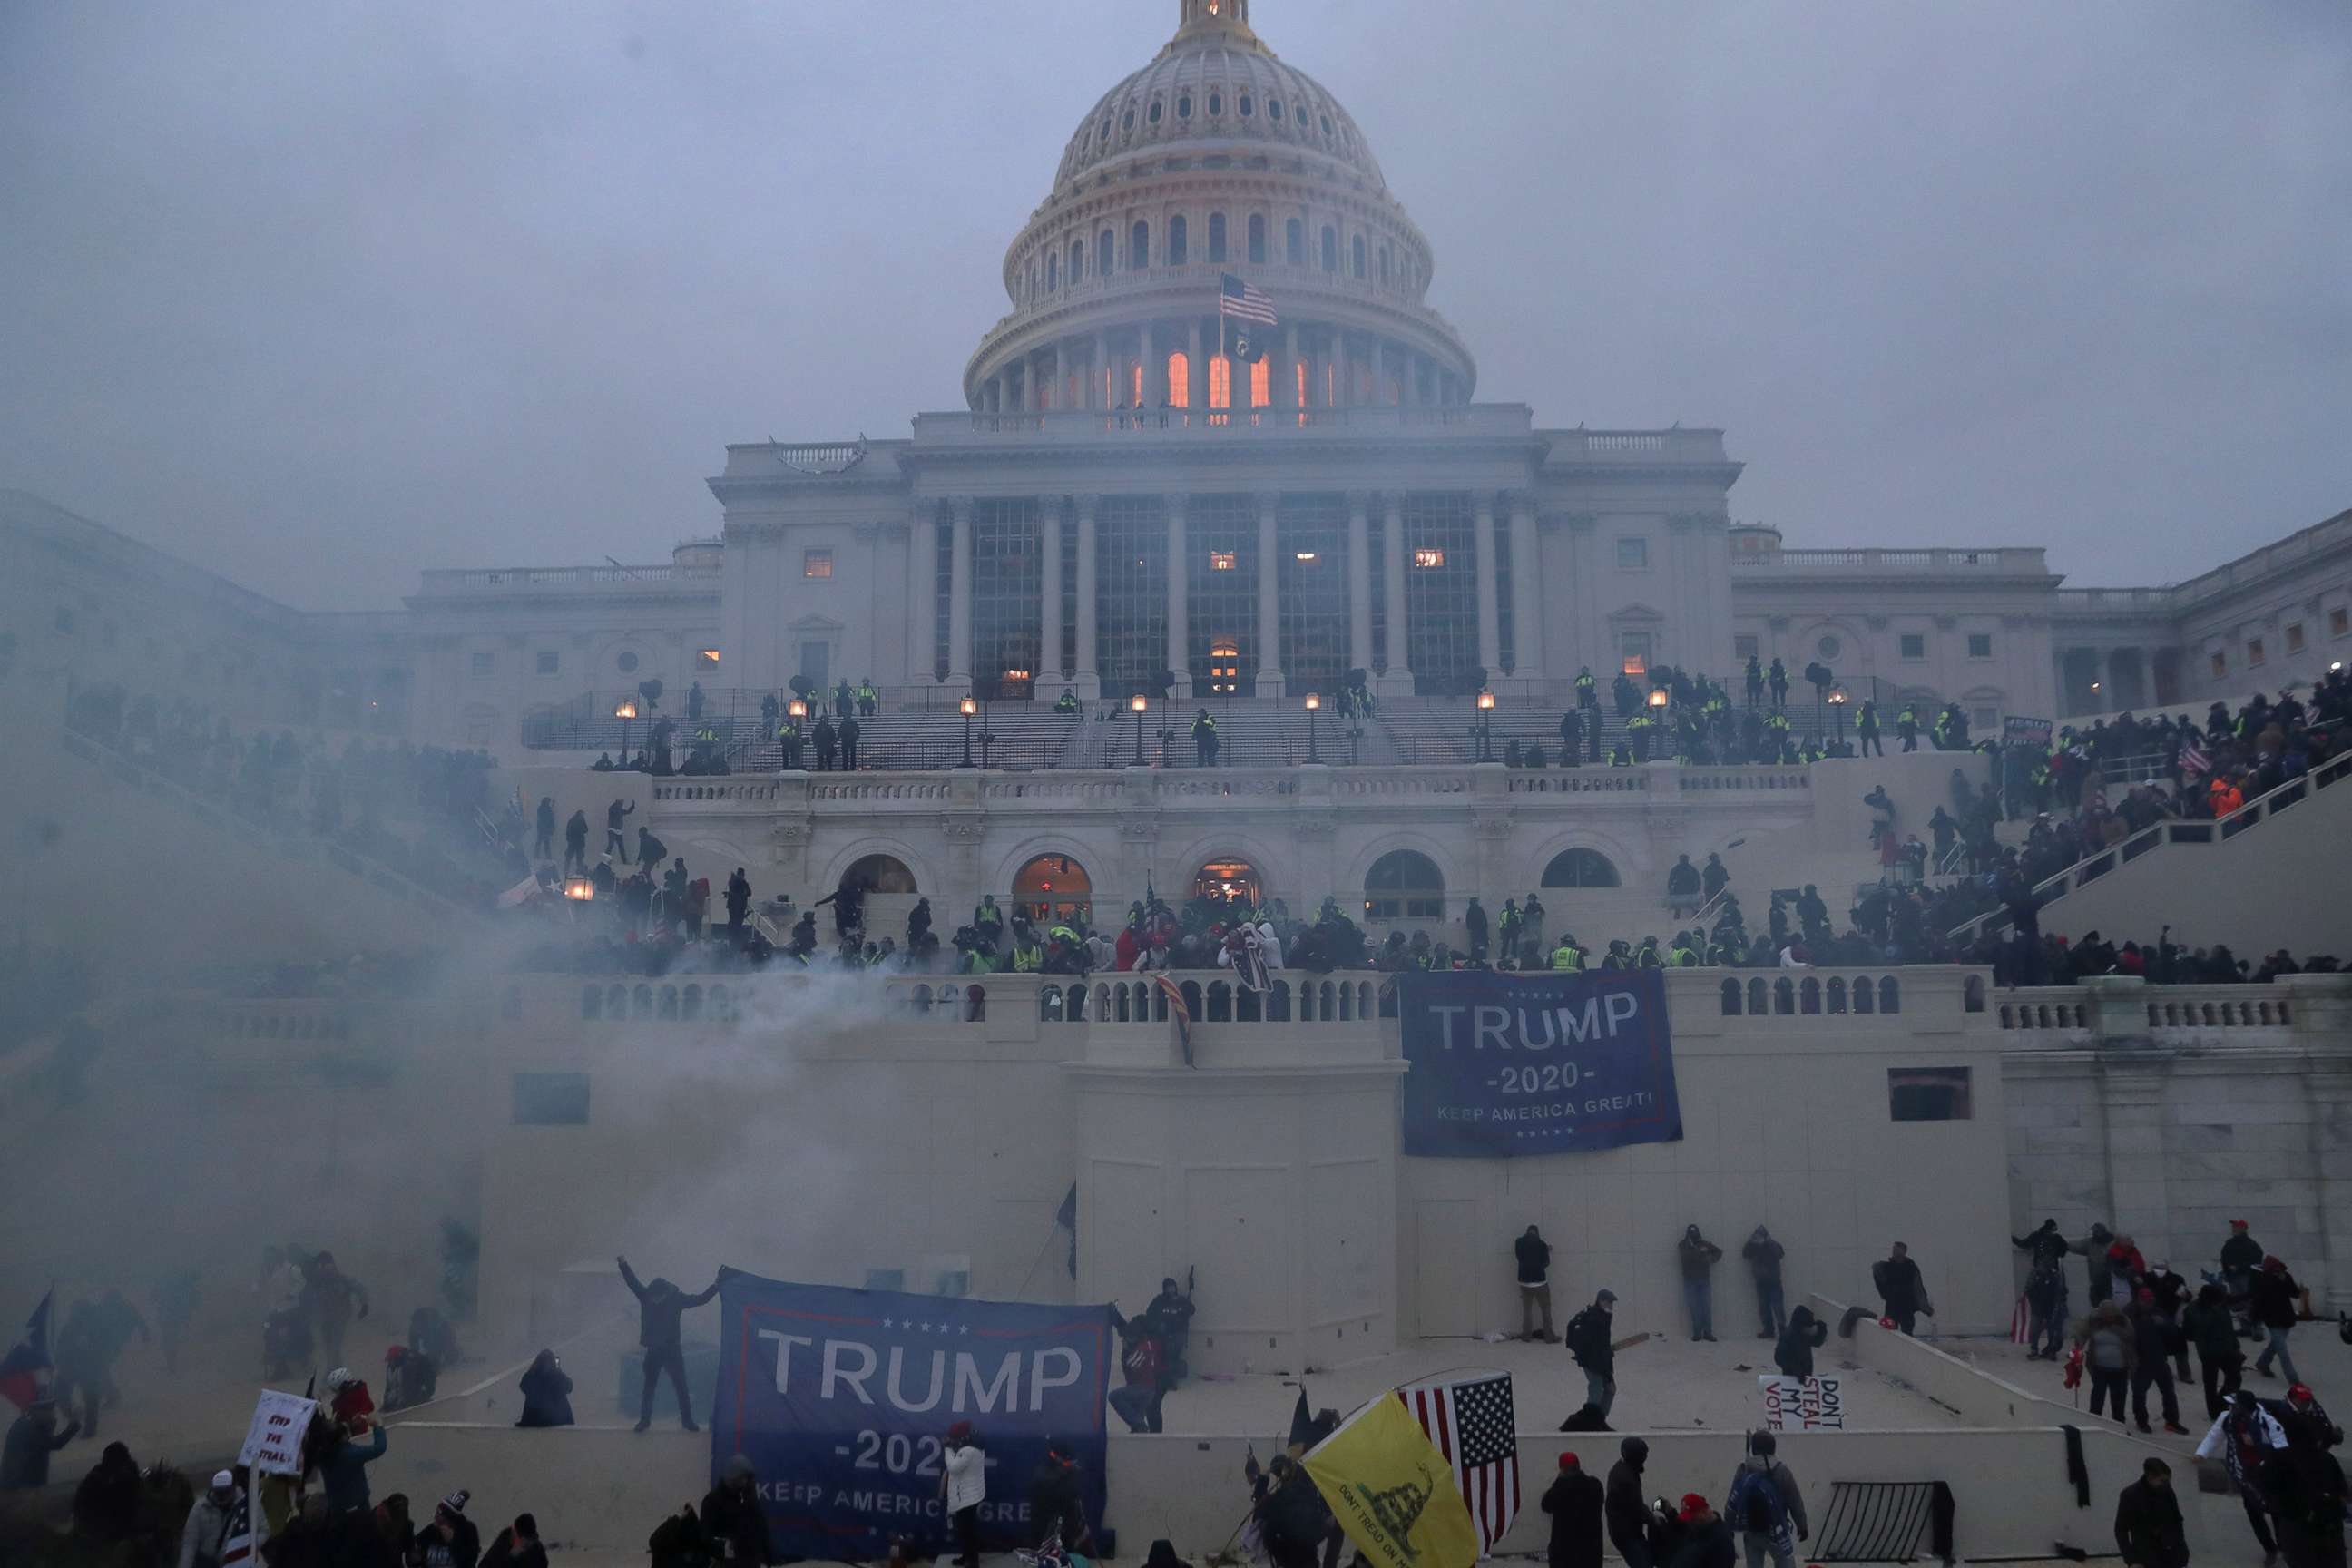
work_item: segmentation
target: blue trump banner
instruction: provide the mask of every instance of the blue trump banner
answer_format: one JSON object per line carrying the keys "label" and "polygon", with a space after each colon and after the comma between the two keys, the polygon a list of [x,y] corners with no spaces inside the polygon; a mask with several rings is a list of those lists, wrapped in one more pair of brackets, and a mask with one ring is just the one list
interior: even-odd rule
{"label": "blue trump banner", "polygon": [[1400,1012],[1402,1049],[1409,1067],[1403,1088],[1403,1142],[1405,1154],[1444,1157],[1515,1156],[1593,1150],[1682,1138],[1662,971],[1514,974],[1487,970],[1402,975]]}
{"label": "blue trump banner", "polygon": [[1019,1304],[793,1284],[729,1270],[723,1277],[719,1382],[713,1424],[713,1483],[735,1453],[751,1459],[776,1552],[791,1558],[886,1559],[892,1537],[907,1537],[924,1552],[943,1548],[952,1533],[943,1500],[942,1452],[950,1427],[965,1421],[988,1458],[980,1538],[990,1551],[1034,1547],[1027,1494],[1050,1437],[1081,1466],[1087,1521],[1099,1524],[1105,1502],[1105,1405],[1113,1357],[1109,1308]]}

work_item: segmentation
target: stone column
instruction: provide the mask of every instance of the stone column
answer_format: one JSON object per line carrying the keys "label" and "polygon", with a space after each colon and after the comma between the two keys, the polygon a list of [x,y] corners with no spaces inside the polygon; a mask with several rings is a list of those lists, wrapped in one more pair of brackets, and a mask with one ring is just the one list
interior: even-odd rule
{"label": "stone column", "polygon": [[1542,567],[1539,539],[1532,492],[1514,491],[1508,494],[1510,536],[1512,542],[1514,629],[1513,673],[1516,679],[1531,686],[1544,679],[1546,673],[1539,621],[1542,612]]}
{"label": "stone column", "polygon": [[967,688],[971,680],[973,647],[971,617],[971,554],[975,504],[971,495],[952,497],[951,580],[950,616],[950,669],[947,682],[952,688]]}
{"label": "stone column", "polygon": [[1186,496],[1179,492],[1166,496],[1167,525],[1168,668],[1174,673],[1178,698],[1191,698],[1189,651],[1189,551],[1186,540]]}
{"label": "stone column", "polygon": [[1204,413],[1208,405],[1208,369],[1202,358],[1202,333],[1199,321],[1195,319],[1190,323],[1188,345],[1188,403],[1190,410],[1196,415]]}
{"label": "stone column", "polygon": [[1279,492],[1263,491],[1256,493],[1258,574],[1257,586],[1257,666],[1254,692],[1260,697],[1279,697],[1285,694],[1286,683],[1280,651],[1278,521]]}
{"label": "stone column", "polygon": [[1097,513],[1099,497],[1089,492],[1076,496],[1077,537],[1076,545],[1076,668],[1073,680],[1082,700],[1091,701],[1101,696],[1097,649]]}
{"label": "stone column", "polygon": [[1477,629],[1480,665],[1487,671],[1490,680],[1499,673],[1500,658],[1498,582],[1494,492],[1481,489],[1475,498],[1475,580],[1478,606]]}
{"label": "stone column", "polygon": [[1380,681],[1380,692],[1411,695],[1414,685],[1410,668],[1410,645],[1406,625],[1405,560],[1402,492],[1390,491],[1384,498],[1384,591],[1389,664]]}
{"label": "stone column", "polygon": [[2094,677],[2098,688],[2087,711],[2095,714],[2116,710],[2113,672],[2113,650],[2103,647],[2095,650],[2094,657]]}
{"label": "stone column", "polygon": [[987,395],[983,401],[988,413],[1001,413],[1005,409],[1006,388],[1006,374],[1002,370],[989,380]]}
{"label": "stone column", "polygon": [[1296,323],[1285,326],[1284,384],[1274,401],[1277,408],[1294,411],[1301,407],[1298,335]]}
{"label": "stone column", "polygon": [[1067,388],[1068,378],[1064,341],[1056,339],[1053,350],[1054,384],[1051,401],[1054,407],[1060,409],[1066,405],[1068,396]]}
{"label": "stone column", "polygon": [[1115,377],[1108,374],[1112,367],[1108,332],[1097,331],[1094,340],[1095,364],[1092,378],[1093,389],[1097,407],[1107,410],[1119,403]]}
{"label": "stone column", "polygon": [[1155,353],[1153,326],[1147,321],[1139,328],[1139,360],[1141,366],[1142,403],[1146,408],[1156,408],[1164,403],[1164,363]]}
{"label": "stone column", "polygon": [[936,681],[936,583],[937,502],[923,498],[916,503],[910,527],[908,647],[906,679],[910,683],[930,683]]}
{"label": "stone column", "polygon": [[1347,494],[1349,512],[1348,541],[1349,668],[1365,669],[1369,678],[1372,664],[1370,592],[1370,559],[1369,509],[1372,499],[1367,492],[1357,491]]}
{"label": "stone column", "polygon": [[1060,544],[1063,498],[1056,493],[1039,497],[1039,534],[1041,549],[1041,596],[1040,647],[1032,697],[1045,701],[1058,697],[1063,681],[1062,633],[1062,554]]}
{"label": "stone column", "polygon": [[1337,383],[1337,394],[1334,399],[1335,405],[1342,407],[1352,406],[1355,401],[1352,371],[1345,330],[1335,330],[1333,352]]}

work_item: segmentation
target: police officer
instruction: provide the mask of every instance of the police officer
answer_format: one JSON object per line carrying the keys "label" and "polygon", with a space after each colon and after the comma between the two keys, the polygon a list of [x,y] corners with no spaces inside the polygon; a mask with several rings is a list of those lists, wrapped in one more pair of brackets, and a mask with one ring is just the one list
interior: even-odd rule
{"label": "police officer", "polygon": [[1191,732],[1195,746],[1197,765],[1204,767],[1213,766],[1219,748],[1216,722],[1206,708],[1200,708],[1197,712]]}
{"label": "police officer", "polygon": [[1582,971],[1585,966],[1584,956],[1572,933],[1564,932],[1558,946],[1550,952],[1550,967],[1555,971]]}

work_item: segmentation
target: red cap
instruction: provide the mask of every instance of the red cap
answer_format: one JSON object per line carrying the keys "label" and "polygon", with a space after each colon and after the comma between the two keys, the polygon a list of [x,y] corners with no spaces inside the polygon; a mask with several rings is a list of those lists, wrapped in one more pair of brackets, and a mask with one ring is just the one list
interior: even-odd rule
{"label": "red cap", "polygon": [[1559,1455],[1558,1463],[1560,1469],[1574,1469],[1580,1468],[1579,1457],[1572,1451],[1563,1451]]}
{"label": "red cap", "polygon": [[2243,1219],[2234,1219],[2229,1222],[2231,1228],[2236,1229],[2243,1229],[2248,1227],[2248,1222]]}
{"label": "red cap", "polygon": [[2287,1398],[2292,1403],[2309,1403],[2314,1401],[2315,1397],[2313,1391],[2308,1385],[2298,1383],[2290,1386],[2287,1392]]}
{"label": "red cap", "polygon": [[1693,1493],[1683,1496],[1678,1518],[1684,1522],[1691,1522],[1708,1509],[1707,1500],[1703,1494]]}

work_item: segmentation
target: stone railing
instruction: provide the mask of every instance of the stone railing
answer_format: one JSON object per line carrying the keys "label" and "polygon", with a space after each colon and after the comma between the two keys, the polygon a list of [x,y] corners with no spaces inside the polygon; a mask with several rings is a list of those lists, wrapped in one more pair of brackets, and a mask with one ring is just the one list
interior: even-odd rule
{"label": "stone railing", "polygon": [[1223,440],[1250,431],[1297,436],[1300,431],[1375,437],[1438,430],[1486,437],[1528,435],[1531,429],[1528,411],[1521,405],[1434,405],[1306,408],[1154,409],[974,412],[918,415],[915,421],[916,443],[925,447],[989,445],[1024,439],[1045,443],[1133,436]]}
{"label": "stone railing", "polygon": [[2019,1041],[2020,1047],[2082,1044],[2095,1040],[2174,1042],[2186,1034],[2200,1044],[2258,1045],[2275,1043],[2292,1036],[2334,1043],[2352,1010],[2352,976],[2320,973],[2284,975],[2267,984],[2162,985],[2133,976],[2104,975],[2074,986],[2007,989],[1991,994],[1989,1011],[2001,1031],[2042,1038]]}
{"label": "stone railing", "polygon": [[1721,430],[1709,428],[1677,428],[1664,430],[1576,430],[1542,432],[1551,444],[1547,459],[1551,462],[1627,463],[1696,463],[1718,464],[1727,461]]}
{"label": "stone railing", "polygon": [[1734,570],[1838,571],[1892,574],[1917,572],[2026,574],[2042,575],[2046,570],[2042,548],[1950,549],[1890,549],[1865,547],[1844,549],[1801,549],[1733,552],[1729,560]]}
{"label": "stone railing", "polygon": [[446,595],[554,595],[682,589],[717,590],[724,572],[720,566],[685,566],[667,563],[637,566],[586,566],[554,568],[430,570],[421,573],[421,595],[425,597]]}

